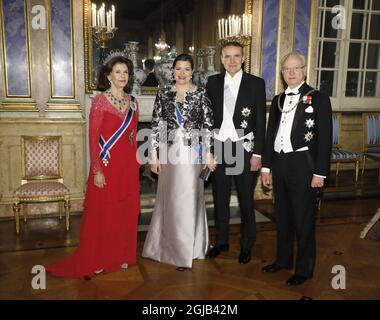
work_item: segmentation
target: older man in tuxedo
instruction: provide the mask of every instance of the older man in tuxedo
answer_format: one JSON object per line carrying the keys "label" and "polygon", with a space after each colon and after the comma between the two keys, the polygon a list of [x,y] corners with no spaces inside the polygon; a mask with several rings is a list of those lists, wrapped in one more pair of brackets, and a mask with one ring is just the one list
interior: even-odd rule
{"label": "older man in tuxedo", "polygon": [[244,264],[251,260],[251,249],[254,244],[256,236],[256,231],[253,194],[257,178],[257,172],[261,167],[261,156],[263,148],[265,135],[265,109],[266,101],[264,80],[243,71],[242,66],[244,61],[243,48],[239,42],[230,42],[223,45],[221,60],[226,72],[209,77],[206,89],[212,104],[214,119],[214,127],[216,131],[214,142],[214,152],[218,165],[212,176],[215,217],[216,235],[216,245],[209,250],[208,257],[213,258],[218,256],[223,251],[229,251],[229,227],[231,186],[233,177],[236,186],[239,202],[241,218],[241,231],[239,263]]}
{"label": "older man in tuxedo", "polygon": [[274,263],[263,267],[262,272],[273,273],[283,269],[292,269],[294,263],[293,246],[295,237],[297,241],[297,250],[294,274],[286,281],[287,285],[298,285],[313,276],[316,257],[315,222],[315,216],[317,189],[323,187],[325,179],[329,174],[332,137],[332,114],[330,100],[328,96],[310,87],[305,81],[305,58],[297,52],[291,52],[284,57],[281,64],[281,70],[283,78],[287,85],[286,91],[274,97],[270,112],[266,137],[261,174],[263,185],[268,187],[270,183],[270,170],[272,170],[277,229],[277,258]]}

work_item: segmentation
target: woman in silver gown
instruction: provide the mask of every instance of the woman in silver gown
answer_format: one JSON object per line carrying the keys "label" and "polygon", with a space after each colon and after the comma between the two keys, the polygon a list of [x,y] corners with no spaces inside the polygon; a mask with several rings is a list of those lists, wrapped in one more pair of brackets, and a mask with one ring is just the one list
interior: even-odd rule
{"label": "woman in silver gown", "polygon": [[199,177],[202,168],[208,167],[211,171],[215,170],[215,162],[210,152],[211,144],[211,132],[213,124],[213,119],[210,100],[208,99],[204,88],[199,88],[191,83],[194,65],[191,55],[181,54],[174,60],[173,67],[175,85],[170,88],[162,89],[157,95],[154,106],[152,124],[150,168],[152,172],[159,174],[158,185],[155,206],[150,225],[144,245],[142,256],[183,268],[191,268],[193,259],[204,259],[208,248],[208,230],[204,196],[204,181]]}

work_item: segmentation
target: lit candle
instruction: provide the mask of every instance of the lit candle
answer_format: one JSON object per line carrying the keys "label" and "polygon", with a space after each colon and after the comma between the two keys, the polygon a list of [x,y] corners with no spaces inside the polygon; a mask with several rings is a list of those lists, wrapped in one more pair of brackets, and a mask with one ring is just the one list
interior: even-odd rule
{"label": "lit candle", "polygon": [[232,18],[230,15],[228,21],[229,19],[228,27],[229,25],[229,31],[228,35],[231,36],[232,36]]}
{"label": "lit candle", "polygon": [[221,39],[221,26],[220,28],[221,22],[219,18],[218,23],[218,38]]}
{"label": "lit candle", "polygon": [[96,27],[96,4],[92,4],[92,26],[95,27]]}
{"label": "lit candle", "polygon": [[228,35],[228,21],[226,18],[225,23],[225,36],[227,39]]}
{"label": "lit candle", "polygon": [[232,21],[231,19],[232,23],[232,36],[236,35],[235,34],[235,18],[236,17],[232,16]]}
{"label": "lit candle", "polygon": [[106,26],[105,21],[105,5],[106,4],[102,3],[102,7],[101,10],[102,8],[101,15],[102,27],[105,27]]}
{"label": "lit candle", "polygon": [[108,11],[106,14],[106,18],[107,24],[106,22],[107,30],[108,31],[110,31],[111,27],[111,11]]}
{"label": "lit candle", "polygon": [[115,28],[115,7],[116,6],[112,5],[112,28]]}
{"label": "lit candle", "polygon": [[234,29],[232,30],[234,30],[234,34],[232,35],[236,36],[237,32],[237,17],[235,17],[235,14],[232,19],[234,25]]}

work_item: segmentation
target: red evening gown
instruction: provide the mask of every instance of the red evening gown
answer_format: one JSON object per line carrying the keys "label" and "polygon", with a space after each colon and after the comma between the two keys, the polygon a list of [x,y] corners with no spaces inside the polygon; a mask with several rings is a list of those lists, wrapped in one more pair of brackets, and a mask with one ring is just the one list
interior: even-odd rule
{"label": "red evening gown", "polygon": [[[69,278],[76,278],[94,274],[96,270],[102,269],[106,272],[113,272],[121,269],[121,265],[125,263],[132,265],[136,263],[137,228],[140,205],[139,178],[139,164],[136,157],[137,151],[137,125],[138,121],[137,102],[129,104],[135,109],[131,123],[110,151],[111,157],[107,166],[104,165],[100,158],[99,136],[102,135],[107,141],[121,125],[126,114],[118,112],[110,103],[104,95],[99,95],[94,98],[90,114],[89,142],[90,146],[91,168],[87,183],[87,187],[79,246],[73,253],[65,258],[47,266],[46,270],[54,275]],[[99,188],[94,185],[94,174],[98,171],[103,171],[106,183],[105,188]]]}

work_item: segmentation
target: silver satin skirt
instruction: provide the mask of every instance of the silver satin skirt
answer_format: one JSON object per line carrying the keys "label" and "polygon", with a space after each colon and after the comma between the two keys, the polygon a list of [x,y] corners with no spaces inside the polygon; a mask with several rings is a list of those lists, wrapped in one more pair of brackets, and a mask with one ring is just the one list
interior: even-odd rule
{"label": "silver satin skirt", "polygon": [[155,206],[150,225],[144,245],[142,256],[158,261],[181,267],[191,268],[193,259],[204,259],[208,248],[208,231],[206,211],[204,197],[204,181],[198,177],[203,166],[200,164],[194,164],[196,153],[194,149],[190,147],[184,146],[180,141],[170,146],[160,146],[160,159],[163,163],[163,155],[169,156],[165,164],[161,164],[161,170],[159,175]]}

